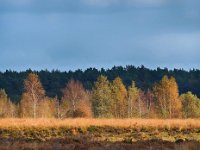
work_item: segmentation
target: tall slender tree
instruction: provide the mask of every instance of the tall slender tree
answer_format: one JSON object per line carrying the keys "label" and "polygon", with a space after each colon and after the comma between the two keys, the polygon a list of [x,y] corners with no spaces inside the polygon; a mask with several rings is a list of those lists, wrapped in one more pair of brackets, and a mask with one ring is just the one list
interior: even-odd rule
{"label": "tall slender tree", "polygon": [[139,91],[137,87],[136,88],[135,83],[136,82],[132,81],[132,85],[128,87],[128,99],[127,97],[128,101],[128,117],[130,118],[139,116],[137,115],[139,111],[138,110],[136,104],[138,100],[139,102]]}
{"label": "tall slender tree", "polygon": [[0,117],[6,118],[7,117],[15,117],[16,115],[15,113],[16,109],[15,105],[10,101],[5,91],[6,90],[0,89]]}
{"label": "tall slender tree", "polygon": [[115,81],[114,79],[112,85],[111,89],[112,87],[112,92],[113,106],[112,110],[113,112],[113,116],[117,118],[123,118],[127,117],[127,112],[128,108],[127,110],[128,105],[127,96],[127,91],[120,77],[116,77],[118,78],[115,78]]}
{"label": "tall slender tree", "polygon": [[[38,110],[39,103],[43,100],[44,100],[45,96],[45,92],[39,79],[38,75],[33,73],[30,73],[27,78],[24,82],[24,87],[25,91],[22,96],[21,104],[20,104],[22,117],[31,117],[35,118],[39,117]],[[28,114],[25,113],[29,112],[28,113]]]}
{"label": "tall slender tree", "polygon": [[113,104],[111,95],[111,91],[110,82],[108,81],[106,76],[100,75],[95,83],[94,87],[92,91],[92,104],[94,115],[95,117],[100,118],[108,118],[113,117],[112,112],[112,106]]}

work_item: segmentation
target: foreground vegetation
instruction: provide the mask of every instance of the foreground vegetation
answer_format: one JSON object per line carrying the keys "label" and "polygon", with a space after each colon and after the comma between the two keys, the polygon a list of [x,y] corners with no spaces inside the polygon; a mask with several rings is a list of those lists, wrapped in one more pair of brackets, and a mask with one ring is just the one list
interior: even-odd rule
{"label": "foreground vegetation", "polygon": [[200,141],[200,120],[195,120],[191,119],[187,120],[170,120],[148,119],[68,119],[64,120],[48,119],[2,119],[0,122],[0,139],[5,140],[5,139],[9,140],[12,139],[16,140],[35,141],[44,141],[60,139],[64,139],[68,141],[83,142],[83,140],[89,142],[93,141],[100,142],[114,142],[133,143],[138,141],[155,140],[160,140],[172,142],[185,141]]}

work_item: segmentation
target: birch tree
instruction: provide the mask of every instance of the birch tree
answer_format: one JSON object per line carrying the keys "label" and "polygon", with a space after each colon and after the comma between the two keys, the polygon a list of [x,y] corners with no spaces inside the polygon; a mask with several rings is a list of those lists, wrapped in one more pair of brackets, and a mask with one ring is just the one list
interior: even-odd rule
{"label": "birch tree", "polygon": [[92,104],[93,108],[94,116],[98,118],[108,118],[113,117],[111,109],[112,109],[112,105],[113,105],[112,101],[111,92],[110,82],[108,81],[106,76],[101,75],[101,76],[98,77],[97,82],[96,81],[93,89],[92,92]]}
{"label": "birch tree", "polygon": [[[35,118],[39,117],[38,112],[38,106],[41,101],[45,98],[45,92],[39,79],[38,75],[33,73],[30,73],[27,78],[24,82],[24,86],[25,92],[23,93],[20,108],[21,106],[22,115],[20,116],[25,117],[31,117]],[[27,113],[29,114],[26,114]]]}
{"label": "birch tree", "polygon": [[15,105],[11,102],[6,93],[5,90],[1,89],[0,90],[0,117],[4,118],[8,117],[12,118],[16,116],[16,109]]}
{"label": "birch tree", "polygon": [[132,81],[132,85],[128,87],[128,99],[127,97],[128,101],[128,116],[129,118],[136,117],[138,112],[139,111],[135,108],[137,107],[136,105],[139,98],[139,91],[135,85],[135,83],[136,82]]}
{"label": "birch tree", "polygon": [[111,94],[113,101],[113,109],[112,107],[113,116],[116,118],[126,118],[127,116],[127,105],[128,107],[127,100],[127,91],[121,79],[122,78],[116,77],[112,84],[111,90],[112,88]]}
{"label": "birch tree", "polygon": [[156,84],[153,88],[154,96],[156,103],[157,108],[156,109],[161,118],[173,118],[180,117],[181,115],[181,110],[182,106],[181,101],[179,98],[178,86],[176,82],[175,78],[171,77],[172,78],[168,78],[167,76],[164,76],[160,82]]}
{"label": "birch tree", "polygon": [[182,94],[180,97],[182,102],[183,107],[182,111],[183,109],[183,117],[186,118],[200,118],[200,99],[195,95],[191,93],[193,92],[187,92],[186,94]]}
{"label": "birch tree", "polygon": [[[79,81],[71,80],[67,83],[65,90],[64,88],[63,92],[62,103],[66,105],[66,103],[67,103],[69,107],[68,115],[71,117],[88,117],[92,116],[91,106],[88,93],[86,91],[83,86]],[[84,110],[83,108],[84,106]]]}

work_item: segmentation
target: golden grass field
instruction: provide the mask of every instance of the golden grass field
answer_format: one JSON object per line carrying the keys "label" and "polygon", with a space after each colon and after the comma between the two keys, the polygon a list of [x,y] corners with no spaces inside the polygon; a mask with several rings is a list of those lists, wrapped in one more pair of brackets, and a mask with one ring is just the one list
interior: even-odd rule
{"label": "golden grass field", "polygon": [[154,145],[163,146],[162,142],[176,143],[180,141],[191,142],[192,146],[194,142],[198,143],[195,145],[200,145],[200,120],[196,119],[90,119],[92,118],[84,119],[82,118],[61,120],[57,119],[16,119],[12,118],[8,119],[0,119],[0,150],[2,146],[8,146],[4,143],[10,142],[13,143],[13,141],[17,143],[21,146],[25,142],[32,143],[37,142],[41,143],[46,142],[46,144],[52,146],[50,143],[59,144],[59,143],[67,145],[70,143],[72,145],[90,146],[96,143],[100,144],[102,147],[106,144],[110,144],[115,147],[119,144],[135,144],[139,142],[139,147],[140,146],[149,147],[149,145]]}
{"label": "golden grass field", "polygon": [[58,149],[62,150],[69,149],[71,150],[76,149],[108,150],[123,149],[168,149],[185,150],[198,149],[200,145],[200,120],[196,119],[122,119],[83,119],[83,118],[59,120],[60,119],[17,119],[12,118],[8,119],[0,119],[0,149],[50,149],[48,150]]}
{"label": "golden grass field", "polygon": [[13,127],[59,127],[63,126],[70,127],[85,127],[94,126],[101,127],[105,126],[126,128],[147,128],[161,129],[165,128],[172,129],[170,128],[189,129],[200,129],[200,120],[198,119],[82,119],[84,118],[70,119],[61,120],[55,119],[15,119],[11,118],[9,119],[0,119],[0,128]]}

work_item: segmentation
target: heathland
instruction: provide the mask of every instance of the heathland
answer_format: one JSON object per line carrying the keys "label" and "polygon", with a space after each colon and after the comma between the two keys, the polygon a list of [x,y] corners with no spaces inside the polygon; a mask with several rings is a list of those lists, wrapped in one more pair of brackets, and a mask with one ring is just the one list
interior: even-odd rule
{"label": "heathland", "polygon": [[55,119],[7,119],[0,119],[0,140],[1,138],[0,147],[2,149],[134,149],[175,149],[179,150],[198,149],[200,138],[199,131],[200,133],[200,120],[190,119],[142,119],[86,119],[82,118],[61,120]]}
{"label": "heathland", "polygon": [[28,140],[45,141],[57,139],[82,140],[88,141],[111,142],[118,142],[131,143],[143,140],[160,140],[172,142],[191,141],[200,141],[200,134],[199,136],[200,129],[200,120],[190,119],[164,119],[166,120],[160,119],[90,119],[79,118],[75,119],[67,119],[63,120],[53,119],[0,119],[0,139],[8,139]]}

